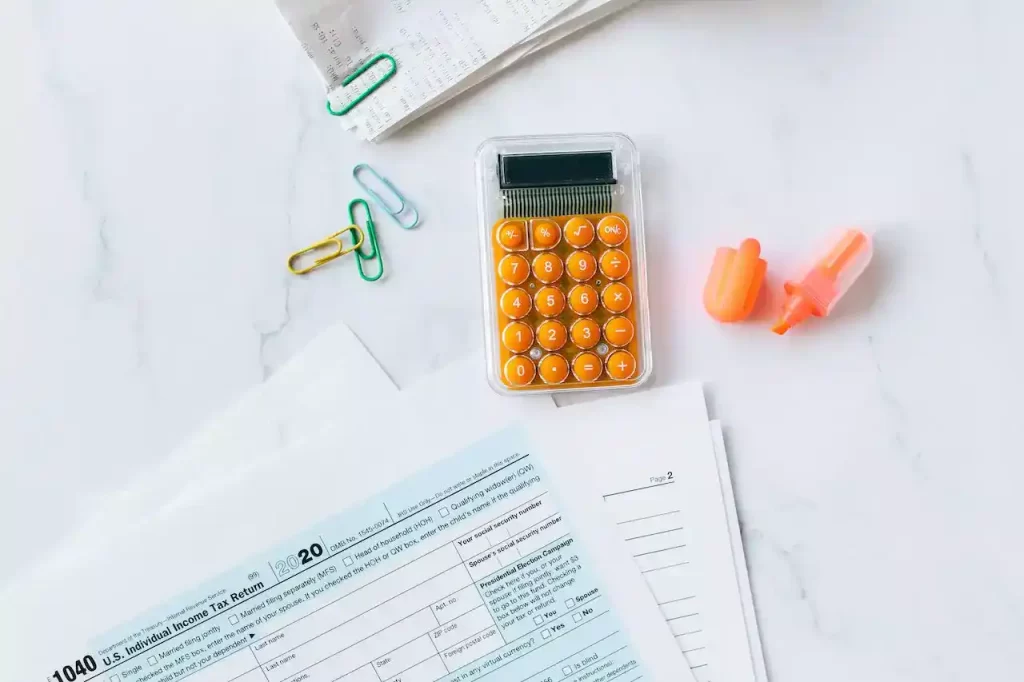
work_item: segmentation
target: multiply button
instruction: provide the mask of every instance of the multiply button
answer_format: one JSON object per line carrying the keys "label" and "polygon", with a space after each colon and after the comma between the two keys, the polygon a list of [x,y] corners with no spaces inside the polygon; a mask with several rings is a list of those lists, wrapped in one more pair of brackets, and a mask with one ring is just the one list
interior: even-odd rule
{"label": "multiply button", "polygon": [[602,291],[602,303],[606,309],[613,313],[620,314],[627,310],[631,304],[632,296],[630,289],[625,285],[619,282],[614,282],[604,287]]}

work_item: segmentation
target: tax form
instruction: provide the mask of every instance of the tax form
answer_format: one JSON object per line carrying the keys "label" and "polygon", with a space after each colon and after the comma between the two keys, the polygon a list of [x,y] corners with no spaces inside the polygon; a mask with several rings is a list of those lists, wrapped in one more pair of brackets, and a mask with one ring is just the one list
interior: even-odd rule
{"label": "tax form", "polygon": [[[470,682],[487,677],[492,682],[623,682],[687,680],[687,667],[620,542],[594,522],[603,514],[580,506],[585,493],[572,491],[572,464],[555,460],[547,468],[520,428],[503,429],[457,455],[433,463],[415,475],[355,505],[348,504],[367,482],[381,480],[381,474],[351,475],[350,469],[328,460],[295,458],[274,464],[292,472],[287,478],[262,469],[202,504],[153,523],[123,546],[129,551],[74,568],[75,580],[5,595],[0,608],[20,627],[4,633],[18,680],[152,682]],[[432,429],[410,425],[409,436],[376,448],[359,446],[367,464],[389,458],[393,471],[427,456]],[[316,509],[335,507],[347,510],[292,533],[281,533]],[[122,613],[185,584],[188,588],[141,615],[123,620]],[[246,558],[238,553],[273,538],[273,547]],[[230,562],[234,567],[198,582],[192,579]],[[89,636],[96,624],[120,622],[104,634]],[[47,615],[61,610],[61,627],[54,629]]]}

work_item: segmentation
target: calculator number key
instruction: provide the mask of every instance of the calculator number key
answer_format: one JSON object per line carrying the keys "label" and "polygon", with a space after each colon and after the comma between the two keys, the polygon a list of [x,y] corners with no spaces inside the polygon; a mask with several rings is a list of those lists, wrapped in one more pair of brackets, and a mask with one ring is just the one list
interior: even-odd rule
{"label": "calculator number key", "polygon": [[526,316],[530,311],[532,306],[529,294],[524,290],[520,288],[510,288],[503,293],[500,299],[500,308],[503,314],[512,319],[520,319]]}

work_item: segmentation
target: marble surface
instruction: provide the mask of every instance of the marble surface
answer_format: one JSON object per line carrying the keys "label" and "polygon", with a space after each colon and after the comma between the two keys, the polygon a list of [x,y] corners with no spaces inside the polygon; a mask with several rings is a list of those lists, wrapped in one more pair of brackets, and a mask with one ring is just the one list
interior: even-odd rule
{"label": "marble surface", "polygon": [[[0,12],[4,92],[0,192],[0,519],[0,582],[52,550],[102,499],[152,468],[205,420],[262,381],[328,324],[344,319],[401,386],[482,344],[472,154],[482,138],[503,134],[619,130],[634,137],[642,156],[658,382],[705,379],[712,414],[724,421],[769,669],[775,681],[1016,681],[1024,632],[1024,552],[1022,546],[1024,280],[1020,177],[1024,146],[1022,79],[1024,6],[1012,0],[793,0],[646,2],[491,81],[377,147],[357,142],[323,111],[321,85],[269,1],[12,0]],[[878,228],[876,262],[831,318],[776,339],[761,323],[719,327],[702,312],[699,293],[714,247],[758,236],[771,267],[769,307],[777,303],[779,282],[831,227],[853,222]],[[349,262],[301,280],[286,273],[284,255],[339,226],[355,187],[348,172],[359,161],[372,162],[421,203],[425,225],[408,234],[381,220],[389,277],[375,286],[361,283]],[[569,79],[594,97],[567,98]]]}

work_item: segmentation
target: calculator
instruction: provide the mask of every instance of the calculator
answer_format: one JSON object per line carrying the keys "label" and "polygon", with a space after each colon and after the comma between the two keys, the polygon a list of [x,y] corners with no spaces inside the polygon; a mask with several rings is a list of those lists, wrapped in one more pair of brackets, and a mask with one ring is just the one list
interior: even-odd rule
{"label": "calculator", "polygon": [[502,393],[579,391],[633,387],[643,383],[652,373],[639,171],[633,142],[621,134],[601,135],[504,138],[488,140],[479,150],[477,160],[488,378],[493,388]]}

